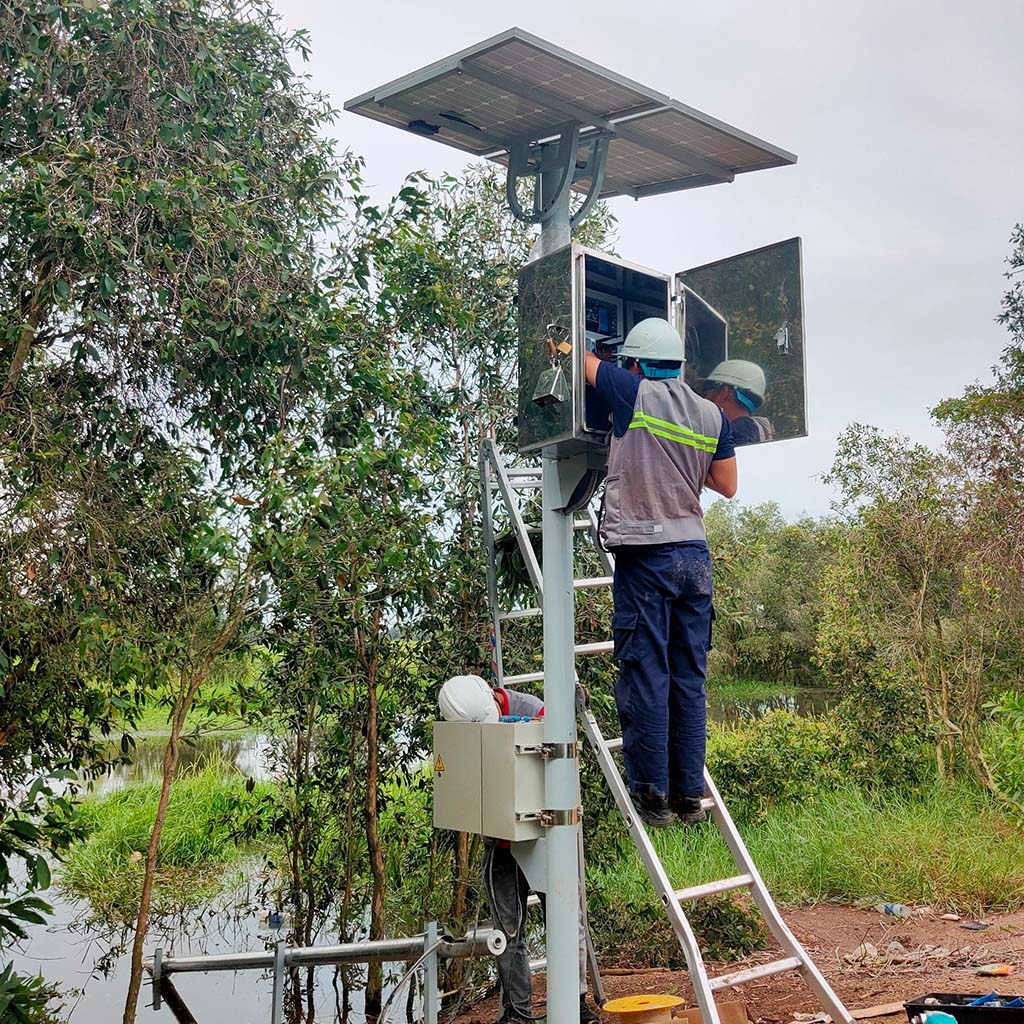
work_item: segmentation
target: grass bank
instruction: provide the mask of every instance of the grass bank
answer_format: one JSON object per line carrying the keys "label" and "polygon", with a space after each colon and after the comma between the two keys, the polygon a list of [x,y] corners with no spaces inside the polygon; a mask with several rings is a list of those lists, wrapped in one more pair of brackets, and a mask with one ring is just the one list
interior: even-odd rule
{"label": "grass bank", "polygon": [[[236,844],[231,822],[270,789],[270,783],[257,783],[249,791],[246,780],[228,763],[207,762],[200,770],[184,770],[174,782],[158,856],[158,872],[154,892],[154,914],[173,914],[208,903],[224,889],[225,873],[261,850],[258,846]],[[88,900],[97,916],[112,923],[129,920],[137,909],[143,874],[143,861],[159,797],[159,783],[131,785],[103,797],[88,797],[80,810],[88,838],[73,848],[60,873],[60,885],[69,895]]]}
{"label": "grass bank", "polygon": [[[935,783],[922,794],[873,796],[860,788],[843,788],[800,805],[783,806],[770,811],[759,824],[740,826],[748,847],[778,902],[786,904],[827,901],[860,902],[894,901],[909,904],[926,904],[967,913],[1016,909],[1024,904],[1024,832],[992,803],[969,786],[948,787]],[[668,829],[655,833],[655,842],[672,882],[682,887],[736,874],[734,865],[716,829],[711,824],[697,829]],[[624,904],[653,901],[652,891],[637,857],[629,847],[613,868],[596,873],[590,884]]]}
{"label": "grass bank", "polygon": [[794,696],[800,693],[801,687],[796,685],[773,682],[753,678],[722,676],[709,676],[707,687],[709,693],[738,700],[756,700],[782,696]]}

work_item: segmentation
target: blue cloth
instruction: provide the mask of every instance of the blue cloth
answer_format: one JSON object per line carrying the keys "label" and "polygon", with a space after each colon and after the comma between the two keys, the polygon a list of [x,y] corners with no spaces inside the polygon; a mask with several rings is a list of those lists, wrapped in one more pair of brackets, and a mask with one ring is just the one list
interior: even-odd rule
{"label": "blue cloth", "polygon": [[761,443],[761,433],[752,417],[738,417],[731,425],[734,445],[744,445]]}
{"label": "blue cloth", "polygon": [[622,728],[624,762],[630,789],[644,796],[699,797],[704,793],[703,772],[706,747],[706,708],[705,679],[712,618],[712,581],[710,553],[702,541],[618,548],[613,586],[615,655],[621,672],[614,692]]}
{"label": "blue cloth", "polygon": [[[596,389],[602,400],[611,410],[613,434],[617,437],[623,437],[633,419],[635,402],[642,378],[610,362],[602,362],[598,369],[596,381]],[[723,412],[721,416],[722,425],[717,448],[712,460],[731,458],[735,456],[731,425]]]}

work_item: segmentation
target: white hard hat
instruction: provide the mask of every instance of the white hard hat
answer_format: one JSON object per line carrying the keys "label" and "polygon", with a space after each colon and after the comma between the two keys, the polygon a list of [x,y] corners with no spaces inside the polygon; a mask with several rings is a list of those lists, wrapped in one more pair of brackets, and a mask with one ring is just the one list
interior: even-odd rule
{"label": "white hard hat", "polygon": [[759,404],[764,399],[766,390],[766,380],[764,372],[757,364],[750,361],[739,359],[732,359],[719,363],[706,379],[716,383],[729,385],[742,389],[758,399]]}
{"label": "white hard hat", "polygon": [[638,322],[628,333],[618,353],[620,359],[628,358],[640,360],[684,362],[684,344],[678,332],[668,321],[661,318],[651,317]]}
{"label": "white hard hat", "polygon": [[447,721],[485,722],[494,723],[498,721],[498,710],[491,687],[478,675],[460,675],[451,678],[444,683],[439,694],[439,706],[442,717]]}

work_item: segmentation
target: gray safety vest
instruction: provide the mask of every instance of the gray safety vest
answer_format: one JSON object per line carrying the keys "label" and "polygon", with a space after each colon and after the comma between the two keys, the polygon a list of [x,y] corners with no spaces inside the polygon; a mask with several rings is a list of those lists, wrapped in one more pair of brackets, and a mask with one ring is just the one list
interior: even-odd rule
{"label": "gray safety vest", "polygon": [[722,413],[714,403],[698,396],[681,378],[663,380],[642,380],[637,394],[633,419],[622,438],[612,435],[605,488],[605,509],[601,529],[602,542],[609,548],[630,545],[647,545],[706,539],[699,497],[721,435]]}

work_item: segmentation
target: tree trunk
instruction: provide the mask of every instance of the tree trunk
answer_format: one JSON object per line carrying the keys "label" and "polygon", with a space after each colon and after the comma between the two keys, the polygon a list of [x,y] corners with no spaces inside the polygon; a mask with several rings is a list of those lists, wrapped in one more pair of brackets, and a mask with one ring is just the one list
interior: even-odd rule
{"label": "tree trunk", "polygon": [[[371,877],[370,940],[376,940],[384,938],[386,881],[386,873],[383,849],[380,841],[378,813],[379,751],[377,672],[378,668],[377,654],[366,659],[367,681],[366,736],[367,742],[367,775],[365,801],[367,848]],[[373,962],[368,968],[365,1002],[365,1012],[368,1021],[376,1020],[380,1015],[382,1000],[382,964]],[[374,614],[374,635],[379,629],[380,612]]]}
{"label": "tree trunk", "polygon": [[156,867],[158,849],[166,814],[171,787],[179,759],[178,741],[185,716],[176,713],[172,718],[170,735],[163,755],[161,791],[146,856],[143,884],[136,923],[131,962],[131,971],[123,1018],[124,1024],[134,1024],[142,978],[144,944],[148,929],[148,918]]}

